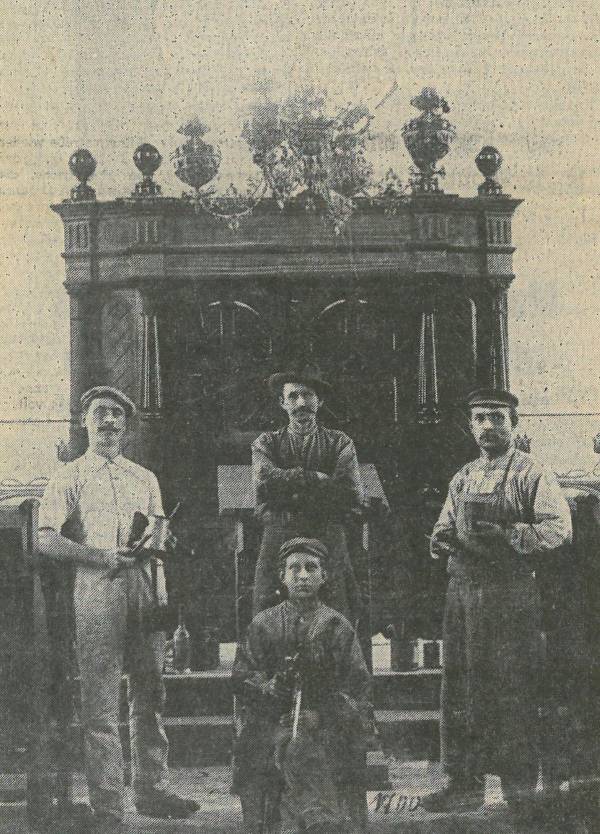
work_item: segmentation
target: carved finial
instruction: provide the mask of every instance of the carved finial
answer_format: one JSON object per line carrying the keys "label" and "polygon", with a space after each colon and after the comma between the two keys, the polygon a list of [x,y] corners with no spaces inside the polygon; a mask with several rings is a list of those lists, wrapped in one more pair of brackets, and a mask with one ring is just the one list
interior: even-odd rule
{"label": "carved finial", "polygon": [[177,148],[171,157],[175,164],[175,174],[181,181],[195,189],[197,196],[200,189],[216,176],[221,162],[221,154],[218,149],[205,142],[202,138],[208,130],[207,126],[197,117],[195,117],[177,130],[188,138],[183,145]]}
{"label": "carved finial", "polygon": [[502,164],[503,160],[499,151],[494,146],[484,146],[476,156],[475,161],[478,169],[485,176],[485,181],[478,188],[478,194],[481,196],[498,196],[502,194],[502,186],[496,181],[495,177]]}
{"label": "carved finial", "polygon": [[159,185],[154,182],[153,177],[154,173],[158,170],[162,161],[162,157],[158,149],[148,143],[144,143],[137,147],[134,153],[133,158],[134,163],[143,176],[143,180],[135,185],[134,196],[145,197],[154,197],[160,195],[161,189]]}
{"label": "carved finial", "polygon": [[75,202],[90,201],[94,201],[96,198],[95,190],[87,184],[87,180],[91,178],[96,168],[96,161],[88,149],[80,148],[70,156],[68,164],[71,173],[79,180],[79,184],[71,190],[71,200]]}
{"label": "carved finial", "polygon": [[448,113],[450,109],[446,100],[430,87],[425,87],[419,95],[411,100],[411,104],[422,111],[421,115],[409,121],[402,129],[402,135],[406,146],[417,169],[412,171],[412,186],[415,193],[434,193],[439,191],[438,177],[445,175],[444,169],[436,167],[438,163],[448,152],[455,135],[455,129],[442,114]]}

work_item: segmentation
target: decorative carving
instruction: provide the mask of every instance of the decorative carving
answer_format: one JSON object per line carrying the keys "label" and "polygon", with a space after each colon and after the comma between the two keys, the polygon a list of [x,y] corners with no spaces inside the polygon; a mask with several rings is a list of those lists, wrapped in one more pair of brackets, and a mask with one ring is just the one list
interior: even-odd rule
{"label": "decorative carving", "polygon": [[153,177],[154,173],[158,170],[162,161],[162,157],[158,149],[148,143],[144,143],[137,147],[134,153],[133,158],[134,163],[143,176],[143,180],[135,185],[134,196],[141,197],[155,197],[160,195],[161,189],[159,185],[154,182]]}
{"label": "decorative carving", "polygon": [[253,108],[252,117],[245,123],[242,135],[253,153],[253,160],[259,167],[278,204],[282,207],[291,201],[296,201],[308,210],[326,213],[332,218],[336,232],[340,232],[355,208],[352,197],[365,193],[372,180],[372,167],[364,155],[369,126],[374,116],[364,104],[345,108],[336,115],[326,112],[326,95],[310,87],[280,103],[268,100],[260,102]]}
{"label": "decorative carving", "polygon": [[495,177],[502,164],[503,159],[499,151],[494,146],[484,146],[476,156],[475,161],[478,169],[485,176],[485,181],[478,188],[478,192],[479,196],[492,196],[496,197],[502,195],[502,187]]}
{"label": "decorative carving", "polygon": [[425,87],[420,95],[410,100],[413,106],[422,111],[421,115],[409,121],[402,129],[402,136],[406,146],[417,169],[412,171],[412,185],[414,193],[440,192],[438,177],[446,175],[443,168],[436,168],[437,164],[449,151],[451,143],[455,136],[455,129],[443,115],[451,111],[446,100],[439,96],[434,88]]}
{"label": "decorative carving", "polygon": [[88,149],[82,148],[77,150],[70,156],[68,164],[71,173],[79,180],[79,184],[71,190],[71,199],[73,202],[96,201],[96,193],[94,189],[87,184],[87,180],[91,178],[96,168],[96,161]]}
{"label": "decorative carving", "polygon": [[162,384],[160,358],[158,319],[157,313],[152,307],[148,307],[143,314],[142,372],[141,389],[141,403],[142,411],[149,415],[158,415],[162,407]]}
{"label": "decorative carving", "polygon": [[507,390],[509,389],[508,352],[507,296],[507,289],[498,289],[494,295],[490,365],[490,380],[492,387]]}
{"label": "decorative carving", "polygon": [[221,162],[221,154],[219,149],[205,142],[202,138],[209,129],[196,117],[178,129],[178,132],[187,137],[186,141],[174,151],[171,157],[175,164],[175,174],[180,180],[195,189],[197,199],[202,188],[216,176]]}
{"label": "decorative carving", "polygon": [[418,406],[417,421],[422,424],[438,423],[440,418],[438,407],[437,356],[437,352],[435,328],[435,310],[429,305],[422,312],[419,351],[418,378]]}

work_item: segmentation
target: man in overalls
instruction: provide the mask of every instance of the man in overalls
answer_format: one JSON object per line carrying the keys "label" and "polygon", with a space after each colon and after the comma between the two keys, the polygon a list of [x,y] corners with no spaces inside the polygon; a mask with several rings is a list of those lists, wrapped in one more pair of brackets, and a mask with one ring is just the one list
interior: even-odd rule
{"label": "man in overalls", "polygon": [[279,602],[276,596],[280,583],[278,568],[278,551],[283,542],[296,536],[317,537],[326,544],[329,554],[329,576],[326,603],[343,614],[354,624],[359,614],[360,604],[357,586],[349,555],[344,523],[350,513],[361,508],[365,497],[354,442],[343,432],[322,426],[317,416],[325,398],[331,394],[331,387],[313,366],[302,366],[271,375],[267,383],[288,417],[288,425],[276,431],[263,432],[252,444],[252,463],[256,502],[256,516],[265,524],[256,569],[253,599],[253,615]]}
{"label": "man in overalls", "polygon": [[483,803],[485,773],[501,775],[505,798],[516,809],[526,807],[536,787],[538,772],[538,676],[540,657],[540,608],[534,573],[535,559],[571,540],[572,532],[570,510],[554,475],[529,454],[515,449],[513,435],[517,420],[517,397],[506,391],[481,388],[468,396],[471,431],[480,449],[480,458],[465,465],[451,480],[448,495],[431,537],[432,558],[447,557],[449,578],[443,630],[444,652],[441,704],[441,759],[449,778],[448,788],[425,797],[422,805],[431,812],[472,809]]}

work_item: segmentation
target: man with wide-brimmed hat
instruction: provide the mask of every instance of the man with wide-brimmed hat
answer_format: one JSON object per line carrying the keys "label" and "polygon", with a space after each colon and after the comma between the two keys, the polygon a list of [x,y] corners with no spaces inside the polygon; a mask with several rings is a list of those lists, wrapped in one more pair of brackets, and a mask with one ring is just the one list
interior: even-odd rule
{"label": "man with wide-brimmed hat", "polygon": [[231,678],[242,709],[243,728],[236,744],[236,772],[235,787],[241,798],[246,834],[270,831],[279,808],[281,813],[281,834],[295,834],[299,831],[316,834],[352,834],[362,830],[357,812],[365,804],[365,750],[373,735],[370,676],[355,631],[344,616],[323,603],[319,596],[329,577],[330,555],[323,542],[314,538],[297,537],[284,542],[275,555],[278,573],[289,594],[285,601],[258,614],[251,623],[245,640],[239,646]]}
{"label": "man with wide-brimmed hat", "polygon": [[485,773],[500,774],[505,797],[516,810],[526,808],[535,791],[538,775],[538,695],[541,629],[539,599],[534,575],[535,561],[569,541],[572,535],[570,509],[554,475],[529,454],[514,447],[514,431],[518,421],[516,396],[505,390],[478,389],[467,396],[471,431],[480,449],[480,457],[464,466],[452,479],[447,498],[431,538],[431,553],[434,558],[447,557],[449,577],[443,631],[444,645],[441,732],[442,761],[449,778],[448,787],[423,799],[426,810],[441,811],[472,808],[483,803]]}
{"label": "man with wide-brimmed hat", "polygon": [[264,528],[256,570],[253,603],[254,615],[279,601],[276,595],[279,585],[277,554],[282,542],[296,535],[317,536],[325,542],[330,554],[330,566],[327,603],[354,622],[359,615],[359,602],[354,574],[349,558],[344,523],[350,513],[361,507],[364,495],[354,442],[344,432],[324,427],[318,420],[318,413],[325,399],[330,396],[331,388],[315,366],[301,364],[269,376],[268,386],[288,416],[288,425],[278,430],[264,432],[252,444],[253,475],[256,498],[256,515],[263,522]]}
{"label": "man with wide-brimmed hat", "polygon": [[156,565],[156,584],[149,563],[136,561],[127,546],[135,515],[163,516],[162,498],[156,475],[120,454],[130,419],[134,416],[137,407],[127,395],[112,386],[95,386],[81,396],[81,418],[88,435],[89,446],[84,455],[62,467],[48,482],[39,510],[39,547],[43,555],[75,567],[74,598],[77,655],[81,681],[81,718],[84,734],[86,776],[93,815],[85,829],[92,834],[114,834],[120,831],[124,807],[123,761],[119,731],[121,677],[125,665],[127,673],[132,757],[132,783],[138,812],[155,817],[186,817],[199,808],[194,801],[181,798],[166,789],[168,743],[161,716],[165,694],[162,676],[166,634],[144,627],[156,602],[164,602],[165,589],[161,563]]}

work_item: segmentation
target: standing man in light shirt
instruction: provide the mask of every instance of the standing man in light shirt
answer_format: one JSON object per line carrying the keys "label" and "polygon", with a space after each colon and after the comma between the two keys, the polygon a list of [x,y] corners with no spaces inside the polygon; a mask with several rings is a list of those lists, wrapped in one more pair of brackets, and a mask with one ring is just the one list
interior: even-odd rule
{"label": "standing man in light shirt", "polygon": [[448,787],[423,799],[424,808],[434,812],[475,808],[484,800],[484,779],[486,772],[501,775],[505,798],[516,811],[525,810],[536,789],[538,774],[538,695],[541,629],[539,600],[534,571],[536,559],[570,541],[572,534],[570,509],[554,475],[530,455],[515,448],[513,437],[517,419],[518,398],[506,391],[480,388],[467,397],[471,431],[480,449],[480,457],[464,466],[451,480],[448,495],[431,537],[432,558],[447,557],[449,578],[443,631],[444,645],[441,730],[442,762],[449,777]]}
{"label": "standing man in light shirt", "polygon": [[143,622],[157,601],[166,603],[162,565],[158,565],[155,589],[149,565],[141,566],[128,552],[127,543],[136,511],[148,516],[163,515],[160,489],[155,474],[122,456],[121,450],[129,419],[135,414],[135,405],[124,393],[112,387],[100,386],[89,390],[81,397],[82,425],[87,429],[89,446],[86,453],[57,472],[47,485],[39,512],[39,548],[44,555],[76,566],[74,597],[77,654],[81,680],[81,717],[84,731],[86,776],[93,815],[89,830],[95,834],[114,834],[121,831],[124,789],[122,752],[119,733],[119,710],[121,679],[124,668],[127,673],[132,759],[132,779],[137,812],[154,817],[187,817],[199,808],[194,801],[180,798],[166,789],[168,743],[161,716],[165,695],[162,673],[165,645],[165,632],[148,632]]}

